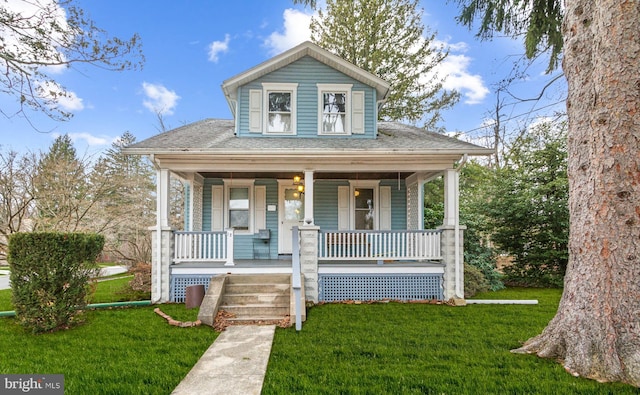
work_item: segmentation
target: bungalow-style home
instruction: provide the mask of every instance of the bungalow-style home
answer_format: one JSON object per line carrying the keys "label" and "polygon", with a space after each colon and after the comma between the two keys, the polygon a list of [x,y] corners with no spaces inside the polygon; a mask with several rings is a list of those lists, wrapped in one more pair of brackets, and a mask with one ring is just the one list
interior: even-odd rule
{"label": "bungalow-style home", "polygon": [[[128,147],[125,153],[148,155],[157,169],[157,224],[153,227],[152,298],[154,302],[183,301],[188,285],[208,284],[212,277],[248,274],[292,275],[300,269],[306,302],[390,299],[407,300],[464,298],[463,277],[463,229],[458,220],[458,172],[469,156],[491,154],[491,150],[401,123],[378,121],[378,112],[389,92],[390,84],[308,41],[223,82],[221,86],[234,119],[207,119],[171,130]],[[424,230],[424,183],[443,175],[445,186],[445,213],[441,227]],[[178,177],[187,185],[184,230],[169,228],[170,177]]]}

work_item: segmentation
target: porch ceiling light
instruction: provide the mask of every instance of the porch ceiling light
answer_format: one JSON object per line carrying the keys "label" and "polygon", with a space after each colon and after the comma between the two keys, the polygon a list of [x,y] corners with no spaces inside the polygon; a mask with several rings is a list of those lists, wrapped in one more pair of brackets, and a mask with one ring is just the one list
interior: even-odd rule
{"label": "porch ceiling light", "polygon": [[301,184],[301,176],[297,175],[296,174],[293,178],[294,185],[298,185]]}

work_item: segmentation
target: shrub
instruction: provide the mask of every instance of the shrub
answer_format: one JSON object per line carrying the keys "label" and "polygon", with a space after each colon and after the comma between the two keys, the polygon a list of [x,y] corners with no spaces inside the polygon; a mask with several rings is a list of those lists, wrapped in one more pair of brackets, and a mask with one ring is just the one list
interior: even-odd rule
{"label": "shrub", "polygon": [[12,300],[17,318],[21,325],[35,333],[53,331],[67,328],[76,322],[78,311],[85,306],[89,280],[95,265],[95,260],[103,248],[105,237],[94,234],[67,233],[17,233],[10,236],[7,258],[11,268]]}
{"label": "shrub", "polygon": [[489,283],[480,269],[474,266],[468,264],[464,264],[464,294],[465,298],[469,298],[475,295],[480,292],[486,292],[491,288]]}

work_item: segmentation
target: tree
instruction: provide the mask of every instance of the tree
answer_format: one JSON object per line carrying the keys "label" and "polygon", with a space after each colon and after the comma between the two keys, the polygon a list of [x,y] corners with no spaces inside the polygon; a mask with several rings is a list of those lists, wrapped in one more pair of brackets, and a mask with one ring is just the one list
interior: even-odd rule
{"label": "tree", "polygon": [[564,123],[554,124],[546,122],[534,126],[516,138],[505,158],[507,162],[505,166],[495,171],[493,180],[484,195],[486,199],[482,206],[492,241],[505,253],[514,258],[513,263],[505,268],[505,272],[510,282],[540,286],[562,286],[568,258],[568,183],[566,171],[566,127]]}
{"label": "tree", "polygon": [[[58,107],[59,100],[72,95],[51,77],[52,71],[76,64],[90,64],[109,70],[122,70],[135,68],[141,65],[143,60],[140,44],[140,39],[137,34],[126,40],[115,37],[111,37],[84,14],[83,10],[73,4],[73,0],[45,0],[41,1],[11,0],[0,3],[0,63],[2,67],[0,74],[0,91],[14,97],[18,103],[18,113],[24,113],[25,107],[42,112],[57,120],[67,120],[72,114]],[[5,109],[0,110],[6,117],[12,116],[11,112]]]}
{"label": "tree", "polygon": [[86,222],[86,215],[91,204],[90,193],[95,194],[96,190],[91,189],[87,179],[85,162],[78,158],[71,139],[68,135],[63,135],[56,138],[47,153],[42,155],[38,162],[34,178],[36,209],[37,214],[35,228],[39,231],[75,232],[83,229],[82,224]]}
{"label": "tree", "polygon": [[129,132],[125,132],[106,152],[104,157],[99,160],[92,172],[93,177],[100,183],[99,179],[107,181],[111,186],[108,196],[97,207],[96,212],[91,216],[104,223],[106,241],[105,248],[106,252],[114,255],[119,259],[135,264],[150,261],[151,253],[150,234],[146,228],[153,223],[155,206],[154,197],[154,174],[150,164],[145,158],[133,155],[126,155],[121,152],[123,148],[134,143],[137,139]]}
{"label": "tree", "polygon": [[33,171],[37,161],[34,154],[26,154],[21,156],[13,150],[6,153],[0,153],[0,259],[6,258],[9,236],[14,233],[31,230],[35,195],[34,196]]}
{"label": "tree", "polygon": [[470,26],[477,16],[481,21],[480,35],[487,38],[495,31],[516,35],[524,33],[527,52],[550,49],[550,68],[554,67],[562,49],[562,66],[568,82],[568,136],[567,140],[570,220],[569,255],[563,293],[557,313],[542,333],[528,341],[516,351],[559,360],[571,374],[603,381],[621,381],[640,387],[640,191],[639,120],[640,92],[637,75],[640,52],[640,1],[624,1],[565,0],[562,6],[560,1],[537,1],[459,0],[463,3],[461,21]]}
{"label": "tree", "polygon": [[440,118],[440,111],[455,104],[459,98],[458,92],[446,92],[442,86],[443,76],[437,76],[436,69],[448,54],[434,44],[435,34],[428,33],[422,23],[422,11],[418,9],[419,2],[415,0],[328,0],[326,4],[326,10],[318,9],[318,15],[311,20],[312,41],[357,66],[391,83],[391,89],[384,106],[379,113],[380,119],[393,120],[402,120],[415,123],[421,120],[425,122],[425,128],[434,128]]}

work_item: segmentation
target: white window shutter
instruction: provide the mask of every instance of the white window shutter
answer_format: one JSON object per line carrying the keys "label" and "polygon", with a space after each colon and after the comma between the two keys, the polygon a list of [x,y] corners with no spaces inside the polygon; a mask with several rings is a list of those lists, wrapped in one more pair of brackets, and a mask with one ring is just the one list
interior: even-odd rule
{"label": "white window shutter", "polygon": [[350,186],[338,186],[338,230],[349,230],[349,220],[350,216],[349,207],[349,198]]}
{"label": "white window shutter", "polygon": [[224,187],[220,185],[212,186],[211,211],[211,231],[220,231],[224,230]]}
{"label": "white window shutter", "polygon": [[266,229],[266,186],[255,186],[255,205],[254,203],[255,210],[254,215],[255,231],[262,229]]}
{"label": "white window shutter", "polygon": [[391,230],[391,186],[381,186],[379,190],[380,222],[380,230]]}
{"label": "white window shutter", "polygon": [[262,90],[253,90],[253,89],[249,91],[249,132],[260,133],[262,132]]}
{"label": "white window shutter", "polygon": [[351,121],[352,129],[352,134],[364,134],[365,130],[364,125],[364,107],[365,109],[364,100],[364,91],[353,91],[352,94],[352,117]]}

